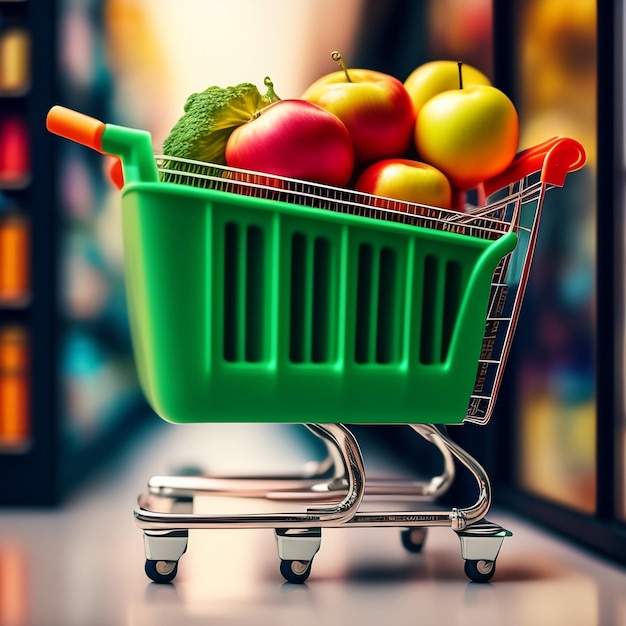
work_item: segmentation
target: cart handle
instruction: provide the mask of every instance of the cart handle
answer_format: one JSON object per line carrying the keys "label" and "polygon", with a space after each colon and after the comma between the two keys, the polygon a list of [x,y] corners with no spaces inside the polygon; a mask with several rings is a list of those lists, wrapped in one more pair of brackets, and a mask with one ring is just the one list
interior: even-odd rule
{"label": "cart handle", "polygon": [[116,157],[110,173],[112,181],[120,190],[126,182],[158,182],[158,172],[153,155],[151,136],[148,132],[105,123],[87,115],[56,104],[49,110],[46,120],[46,127],[50,132],[90,148],[100,153]]}
{"label": "cart handle", "polygon": [[555,137],[542,143],[518,153],[509,167],[502,173],[484,182],[484,190],[487,197],[493,193],[512,184],[537,171],[541,171],[540,179],[542,183],[562,187],[568,173],[575,171],[583,167],[586,161],[586,155],[583,146],[574,139],[562,137]]}

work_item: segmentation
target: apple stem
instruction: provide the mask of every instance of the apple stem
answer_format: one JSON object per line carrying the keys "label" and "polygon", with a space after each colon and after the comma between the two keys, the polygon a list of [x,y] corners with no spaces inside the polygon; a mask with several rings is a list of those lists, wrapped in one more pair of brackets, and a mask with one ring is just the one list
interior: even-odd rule
{"label": "apple stem", "polygon": [[273,82],[269,76],[264,77],[264,84],[268,90],[265,95],[265,99],[272,103],[276,101],[280,100],[280,97],[275,93],[274,86]]}
{"label": "apple stem", "polygon": [[347,68],[340,52],[338,51],[333,51],[331,55],[332,59],[337,62],[343,71],[345,75],[348,82],[352,82],[348,72]]}
{"label": "apple stem", "polygon": [[462,61],[458,61],[458,65],[459,83],[459,89],[463,89],[462,69],[463,62]]}

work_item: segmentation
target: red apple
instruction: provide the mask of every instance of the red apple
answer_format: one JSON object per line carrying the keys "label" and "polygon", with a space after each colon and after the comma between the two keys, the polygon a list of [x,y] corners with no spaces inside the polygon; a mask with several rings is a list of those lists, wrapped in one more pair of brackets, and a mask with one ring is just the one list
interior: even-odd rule
{"label": "red apple", "polygon": [[502,91],[492,86],[474,85],[467,87],[445,91],[429,99],[418,113],[415,128],[415,144],[420,158],[442,171],[458,190],[470,189],[506,169],[517,152],[519,132],[518,116],[514,104]]}
{"label": "red apple", "polygon": [[355,185],[356,190],[387,198],[429,206],[444,208],[451,208],[452,202],[452,188],[446,176],[440,171],[429,164],[409,159],[396,158],[383,160],[370,165],[360,176]]}
{"label": "red apple", "polygon": [[339,118],[321,107],[305,100],[292,99],[274,102],[257,113],[254,118],[236,128],[229,137],[225,152],[226,163],[230,166],[280,176],[299,178],[330,185],[344,186],[351,177],[354,164],[354,151],[350,134]]}
{"label": "red apple", "polygon": [[[410,97],[403,84],[393,76],[372,70],[364,69],[344,69],[329,74],[315,81],[303,94],[302,98],[318,104],[334,114],[342,120],[350,132],[354,143],[355,161],[362,165],[386,158],[404,155],[411,143],[415,117]],[[335,54],[333,58],[340,60],[340,56]]]}

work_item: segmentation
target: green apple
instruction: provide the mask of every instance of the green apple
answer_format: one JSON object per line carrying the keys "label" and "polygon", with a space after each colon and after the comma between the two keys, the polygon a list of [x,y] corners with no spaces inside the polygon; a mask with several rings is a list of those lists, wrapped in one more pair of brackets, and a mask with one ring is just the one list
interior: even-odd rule
{"label": "green apple", "polygon": [[416,115],[426,102],[439,93],[452,89],[459,89],[460,79],[465,87],[476,85],[484,85],[491,86],[491,82],[487,76],[474,67],[464,63],[460,69],[458,61],[446,60],[439,60],[425,63],[416,68],[405,81],[404,85],[411,98]]}
{"label": "green apple", "polygon": [[395,158],[382,160],[371,165],[364,170],[355,183],[356,190],[391,199],[424,205],[445,208],[451,208],[452,200],[452,188],[446,176],[440,171],[431,165],[411,159]]}
{"label": "green apple", "polygon": [[341,119],[348,129],[354,143],[355,161],[358,165],[366,165],[382,159],[404,155],[410,146],[415,120],[415,116],[409,95],[401,81],[391,75],[368,69],[347,69],[341,60],[341,55],[335,51],[332,56],[344,69],[325,75],[313,83],[301,97],[323,107]]}
{"label": "green apple", "polygon": [[417,117],[415,128],[415,144],[419,158],[441,170],[457,190],[473,189],[480,183],[500,173],[511,163],[518,149],[519,123],[515,106],[505,93],[493,86],[476,85],[445,91],[433,97],[423,105]]}

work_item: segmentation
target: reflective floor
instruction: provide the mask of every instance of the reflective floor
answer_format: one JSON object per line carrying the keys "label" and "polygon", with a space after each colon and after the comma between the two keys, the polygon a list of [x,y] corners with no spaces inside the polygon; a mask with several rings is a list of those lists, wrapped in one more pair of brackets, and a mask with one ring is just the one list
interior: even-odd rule
{"label": "reflective floor", "polygon": [[[190,532],[189,549],[180,562],[179,573],[173,585],[156,585],[145,578],[143,541],[132,515],[136,497],[152,474],[163,473],[182,463],[196,465],[209,456],[214,471],[236,471],[244,458],[255,471],[299,468],[302,450],[273,426],[234,427],[216,426],[167,426],[154,432],[129,454],[120,457],[57,511],[0,511],[0,626],[232,625],[314,625],[403,624],[446,625],[612,626],[626,623],[626,570],[597,559],[518,518],[496,510],[489,517],[515,533],[505,541],[497,563],[497,571],[491,584],[469,583],[464,574],[458,539],[450,529],[430,529],[422,555],[405,553],[395,528],[324,529],[321,551],[316,555],[311,576],[305,585],[285,584],[279,572],[274,533],[270,530],[202,530]],[[250,500],[237,502],[238,507],[254,505]],[[260,447],[267,453],[259,459]]]}

